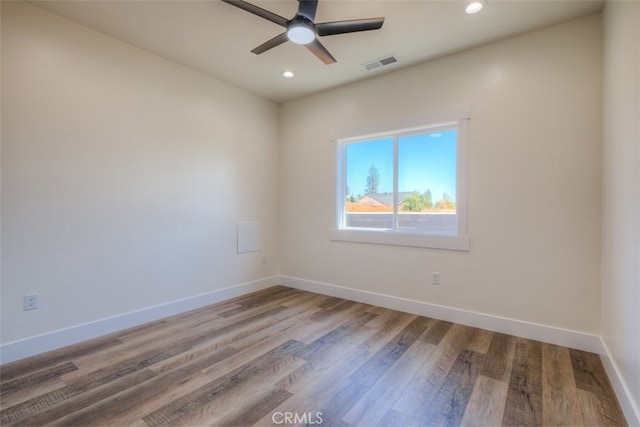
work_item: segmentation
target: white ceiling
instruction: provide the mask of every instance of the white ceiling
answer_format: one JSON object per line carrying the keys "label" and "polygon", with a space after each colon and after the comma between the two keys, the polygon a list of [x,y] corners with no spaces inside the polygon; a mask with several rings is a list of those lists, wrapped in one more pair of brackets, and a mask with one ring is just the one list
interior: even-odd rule
{"label": "white ceiling", "polygon": [[[30,3],[126,42],[278,102],[286,101],[351,82],[367,78],[542,27],[601,11],[604,0],[488,0],[488,6],[476,15],[464,14],[464,0],[320,0],[315,21],[320,22],[384,16],[386,20],[381,30],[324,37],[320,40],[339,62],[326,66],[302,46],[286,43],[260,55],[255,55],[249,51],[282,32],[282,27],[218,0],[205,1],[181,0],[163,1],[153,0],[131,1],[67,1],[47,0]],[[297,9],[297,0],[262,0],[250,2],[287,18],[293,17]],[[390,54],[396,55],[401,62],[372,71],[366,71],[361,64]],[[289,69],[295,73],[294,79],[284,79],[281,73]]]}

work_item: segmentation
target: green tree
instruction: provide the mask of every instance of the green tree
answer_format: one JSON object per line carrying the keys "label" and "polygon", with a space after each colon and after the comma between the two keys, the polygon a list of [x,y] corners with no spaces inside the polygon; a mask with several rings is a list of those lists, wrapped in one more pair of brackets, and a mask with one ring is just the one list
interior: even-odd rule
{"label": "green tree", "polygon": [[425,198],[418,191],[414,191],[413,193],[405,198],[402,209],[408,211],[419,212],[427,206]]}
{"label": "green tree", "polygon": [[373,194],[378,193],[379,183],[379,174],[377,168],[372,164],[369,169],[367,179],[366,181],[365,194]]}

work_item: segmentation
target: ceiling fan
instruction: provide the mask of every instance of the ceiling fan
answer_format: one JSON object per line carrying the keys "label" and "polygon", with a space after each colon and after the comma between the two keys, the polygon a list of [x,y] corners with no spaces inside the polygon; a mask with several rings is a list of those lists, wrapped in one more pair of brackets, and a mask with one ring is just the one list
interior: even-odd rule
{"label": "ceiling fan", "polygon": [[275,37],[252,50],[251,52],[258,55],[287,41],[303,45],[324,63],[329,64],[337,62],[335,59],[316,37],[316,35],[320,37],[339,34],[381,29],[385,17],[348,20],[320,23],[314,23],[317,8],[318,0],[299,0],[298,11],[292,19],[288,19],[269,11],[242,0],[223,0],[224,2],[232,5],[275,23],[286,28],[285,32]]}

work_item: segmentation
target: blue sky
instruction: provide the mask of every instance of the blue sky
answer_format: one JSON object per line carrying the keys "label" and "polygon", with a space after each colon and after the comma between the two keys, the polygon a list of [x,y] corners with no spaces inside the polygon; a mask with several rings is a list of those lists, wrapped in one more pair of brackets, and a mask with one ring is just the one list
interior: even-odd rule
{"label": "blue sky", "polygon": [[[431,190],[434,201],[440,200],[445,191],[455,202],[456,190],[456,130],[448,130],[440,132],[399,138],[398,180],[399,192],[418,190],[421,194],[428,189]],[[364,142],[347,144],[346,150],[347,174],[346,180],[347,185],[353,194],[364,194],[370,166],[375,165],[378,170],[380,178],[379,192],[393,192],[393,137]]]}

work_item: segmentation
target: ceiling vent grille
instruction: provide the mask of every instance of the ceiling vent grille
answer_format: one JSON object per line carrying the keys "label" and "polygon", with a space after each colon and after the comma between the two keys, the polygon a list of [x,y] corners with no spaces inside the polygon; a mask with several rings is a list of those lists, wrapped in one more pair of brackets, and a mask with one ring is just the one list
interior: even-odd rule
{"label": "ceiling vent grille", "polygon": [[390,55],[381,58],[364,63],[362,67],[368,71],[374,70],[379,68],[393,64],[399,62],[398,58],[394,55]]}

